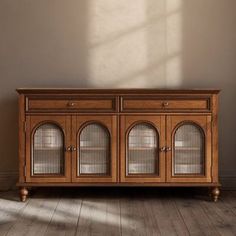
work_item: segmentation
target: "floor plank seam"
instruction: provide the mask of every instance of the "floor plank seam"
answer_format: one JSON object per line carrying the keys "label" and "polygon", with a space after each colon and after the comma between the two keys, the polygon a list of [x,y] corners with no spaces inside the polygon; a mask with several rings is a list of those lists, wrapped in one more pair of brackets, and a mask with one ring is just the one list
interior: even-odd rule
{"label": "floor plank seam", "polygon": [[122,218],[121,211],[121,202],[119,198],[119,204],[120,218],[120,235],[122,236],[122,223],[121,216]]}
{"label": "floor plank seam", "polygon": [[49,227],[52,221],[54,215],[58,206],[60,201],[61,201],[61,197],[60,197],[57,202],[57,204],[53,211],[53,213],[49,222],[48,223],[47,228],[44,234],[45,235],[46,235],[48,231],[48,227]]}
{"label": "floor plank seam", "polygon": [[[236,216],[236,211],[232,210],[232,207],[229,206],[228,203],[225,202],[225,197],[224,199],[223,198],[221,199],[222,203],[226,206],[224,207],[227,207],[233,214],[234,215]],[[229,192],[233,195],[232,191]]]}
{"label": "floor plank seam", "polygon": [[176,200],[173,200],[174,204],[175,207],[177,211],[185,226],[188,232],[189,236],[191,235],[191,234],[187,225],[179,209],[178,208],[177,203],[176,205]]}
{"label": "floor plank seam", "polygon": [[[209,216],[209,214],[206,210],[206,207],[202,206],[207,204],[205,202],[201,202],[200,205],[200,206],[203,210],[210,222],[212,222],[212,220]],[[213,225],[216,230],[219,234],[220,235],[225,236],[225,235],[221,233],[218,229],[218,227],[215,227],[215,223],[213,220]],[[217,215],[218,219],[221,219],[221,215],[220,217],[219,214],[214,210],[215,215]],[[216,204],[218,203],[212,202],[210,203],[215,204]]]}
{"label": "floor plank seam", "polygon": [[[17,213],[16,216],[18,217],[23,213],[25,209],[28,205],[30,201],[29,199],[25,204],[24,202],[25,205],[21,208],[20,209]],[[13,227],[14,225],[14,224],[13,222],[11,226],[5,235],[6,236],[7,236]]]}
{"label": "floor plank seam", "polygon": [[[175,203],[176,202],[173,202],[173,206],[175,210],[176,211],[179,218],[181,219],[183,224],[184,224],[185,228],[187,231],[189,235],[190,235],[188,227],[186,225],[184,220],[183,219],[182,215],[180,215],[180,213]],[[172,223],[174,222],[171,222],[173,226],[174,227],[177,234],[178,236],[179,234],[177,232],[176,226]],[[167,197],[168,201],[172,202],[172,200],[168,195]]]}
{"label": "floor plank seam", "polygon": [[83,204],[84,200],[82,197],[81,201],[81,205],[80,206],[78,218],[76,226],[76,228],[74,236],[76,236],[78,232],[79,223],[82,209]]}

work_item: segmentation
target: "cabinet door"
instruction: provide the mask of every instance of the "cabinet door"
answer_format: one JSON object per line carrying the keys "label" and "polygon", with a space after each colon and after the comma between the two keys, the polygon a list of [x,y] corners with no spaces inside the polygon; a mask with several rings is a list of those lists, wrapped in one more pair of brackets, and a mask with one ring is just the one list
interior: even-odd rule
{"label": "cabinet door", "polygon": [[70,118],[66,116],[28,116],[26,122],[26,128],[27,126],[26,135],[26,182],[67,182],[71,181],[71,153],[66,151],[66,147],[70,142]]}
{"label": "cabinet door", "polygon": [[165,182],[165,153],[163,148],[165,145],[165,116],[134,116],[125,115],[121,116],[120,125],[120,179],[121,182],[131,182],[135,183],[152,182]]}
{"label": "cabinet door", "polygon": [[82,115],[78,116],[72,116],[72,138],[73,142],[72,153],[72,178],[73,182],[96,183],[103,182],[116,182],[117,176],[117,159],[116,155],[117,149],[116,150],[117,138],[117,125],[116,116]]}
{"label": "cabinet door", "polygon": [[211,116],[168,116],[167,119],[167,180],[169,182],[211,182]]}

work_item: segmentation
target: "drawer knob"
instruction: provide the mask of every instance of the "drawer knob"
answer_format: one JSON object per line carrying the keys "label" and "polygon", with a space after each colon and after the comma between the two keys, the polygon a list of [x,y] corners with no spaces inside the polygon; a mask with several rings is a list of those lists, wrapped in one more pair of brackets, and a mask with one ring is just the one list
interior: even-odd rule
{"label": "drawer knob", "polygon": [[73,107],[77,104],[74,102],[68,102],[68,106],[71,107]]}
{"label": "drawer knob", "polygon": [[167,102],[164,102],[162,103],[163,107],[167,107],[169,104],[169,102],[165,101]]}

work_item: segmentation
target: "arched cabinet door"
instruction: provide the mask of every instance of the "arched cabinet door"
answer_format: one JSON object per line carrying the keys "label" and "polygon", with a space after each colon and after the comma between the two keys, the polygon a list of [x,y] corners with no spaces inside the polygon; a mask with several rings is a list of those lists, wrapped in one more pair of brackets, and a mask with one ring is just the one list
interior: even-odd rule
{"label": "arched cabinet door", "polygon": [[72,141],[73,145],[72,149],[72,178],[73,182],[116,182],[117,169],[116,148],[116,116],[82,116],[73,116],[72,129]]}
{"label": "arched cabinet door", "polygon": [[69,142],[70,132],[70,125],[68,117],[58,116],[28,116],[27,119],[26,142],[26,182],[69,182],[71,173],[70,158],[70,153],[66,151],[66,147]]}
{"label": "arched cabinet door", "polygon": [[167,181],[172,182],[211,182],[211,116],[168,116],[167,121],[167,171]]}
{"label": "arched cabinet door", "polygon": [[165,120],[164,116],[121,116],[120,143],[120,158],[121,162],[120,169],[121,182],[164,182],[165,178],[165,153],[163,148],[165,144]]}

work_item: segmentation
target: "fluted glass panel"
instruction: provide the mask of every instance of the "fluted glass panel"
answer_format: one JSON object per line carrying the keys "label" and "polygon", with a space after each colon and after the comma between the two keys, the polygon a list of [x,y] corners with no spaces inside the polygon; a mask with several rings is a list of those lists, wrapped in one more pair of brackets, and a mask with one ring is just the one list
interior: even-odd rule
{"label": "fluted glass panel", "polygon": [[203,174],[204,172],[204,137],[202,131],[196,126],[192,124],[184,124],[178,128],[175,134],[174,141],[174,174]]}
{"label": "fluted glass panel", "polygon": [[85,127],[82,131],[80,135],[80,145],[78,149],[79,164],[78,169],[78,174],[97,174],[108,175],[110,171],[110,136],[108,131],[102,126],[98,124],[94,123],[95,124],[90,124]]}
{"label": "fluted glass panel", "polygon": [[152,126],[148,124],[142,123],[143,124],[138,124],[133,127],[129,133],[128,138],[128,147],[127,170],[127,174],[158,174],[157,164],[158,160],[157,143],[158,145],[158,136],[156,130]]}
{"label": "fluted glass panel", "polygon": [[64,150],[63,138],[63,134],[60,128],[54,124],[44,124],[36,129],[33,139],[32,158],[32,170],[33,174],[64,174],[64,155],[63,148]]}

